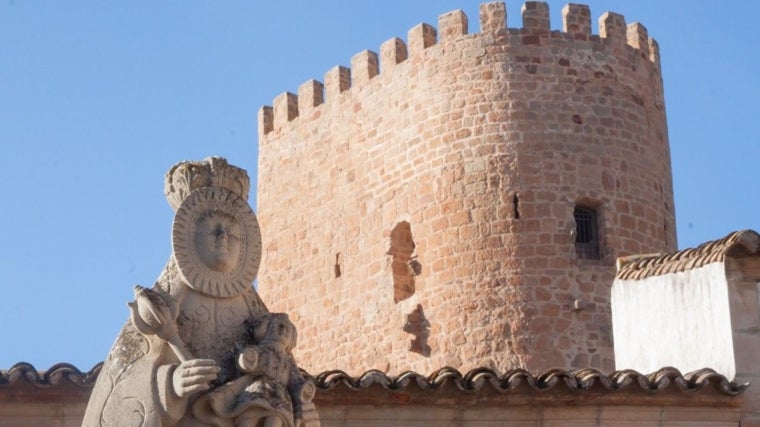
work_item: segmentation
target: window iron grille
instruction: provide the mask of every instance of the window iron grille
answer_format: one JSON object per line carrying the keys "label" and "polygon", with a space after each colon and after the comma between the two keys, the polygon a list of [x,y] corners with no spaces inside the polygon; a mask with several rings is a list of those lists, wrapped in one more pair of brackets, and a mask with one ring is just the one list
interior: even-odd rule
{"label": "window iron grille", "polygon": [[597,260],[601,259],[598,227],[597,212],[593,209],[585,207],[576,207],[574,211],[574,217],[576,225],[576,234],[575,247],[578,258],[583,259],[588,259]]}

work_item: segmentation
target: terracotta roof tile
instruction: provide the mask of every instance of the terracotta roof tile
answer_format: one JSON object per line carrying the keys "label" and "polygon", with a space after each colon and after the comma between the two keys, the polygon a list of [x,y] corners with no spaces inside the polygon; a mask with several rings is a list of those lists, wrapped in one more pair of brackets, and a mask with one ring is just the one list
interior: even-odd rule
{"label": "terracotta roof tile", "polygon": [[32,364],[21,362],[14,365],[7,371],[0,370],[0,388],[11,386],[23,381],[41,388],[49,388],[58,386],[67,383],[89,388],[93,387],[102,366],[102,362],[98,363],[89,372],[82,372],[73,365],[65,363],[59,363],[52,366],[46,371],[38,371]]}
{"label": "terracotta roof tile", "polygon": [[[341,399],[351,395],[362,396],[363,392],[378,388],[392,393],[411,392],[418,396],[437,395],[436,391],[445,389],[453,390],[463,396],[478,396],[484,392],[483,398],[492,393],[520,396],[526,393],[538,392],[551,401],[553,393],[546,395],[542,392],[549,391],[562,393],[556,396],[568,396],[566,392],[580,397],[588,393],[595,399],[602,395],[616,396],[619,392],[629,396],[656,396],[675,391],[702,396],[724,396],[729,399],[743,393],[750,384],[738,384],[710,369],[704,369],[684,374],[674,368],[667,367],[647,375],[631,370],[617,371],[607,375],[593,369],[570,371],[559,369],[552,369],[536,375],[521,369],[510,370],[501,375],[489,368],[476,368],[464,374],[451,367],[443,367],[427,377],[411,371],[395,376],[390,376],[380,371],[370,370],[357,377],[353,377],[342,371],[337,370],[324,372],[315,376],[308,376],[314,380],[318,389],[317,398],[329,402],[334,398]],[[83,372],[68,363],[57,364],[42,373],[29,363],[18,363],[6,371],[0,370],[0,402],[6,393],[14,394],[18,390],[32,388],[48,394],[52,393],[61,394],[76,399],[87,399],[100,371],[102,363],[97,364],[89,372]]]}
{"label": "terracotta roof tile", "polygon": [[760,250],[760,235],[753,230],[745,230],[732,233],[722,239],[707,242],[695,248],[691,248],[666,254],[641,255],[619,258],[616,278],[624,280],[638,280],[654,276],[680,272],[701,267],[710,263],[724,261],[726,256],[749,255],[757,254]]}
{"label": "terracotta roof tile", "polygon": [[[327,371],[312,377],[320,391],[327,392],[339,385],[354,391],[364,390],[376,385],[391,391],[405,390],[412,384],[422,391],[434,391],[449,383],[462,392],[476,392],[487,386],[496,391],[507,392],[525,384],[537,391],[559,388],[580,392],[591,389],[598,384],[609,392],[633,388],[648,393],[656,393],[673,385],[683,391],[695,392],[710,388],[722,394],[732,396],[741,394],[750,384],[738,384],[710,369],[703,369],[685,374],[672,367],[666,367],[647,375],[631,370],[620,370],[607,375],[593,369],[585,369],[574,371],[552,369],[536,375],[521,369],[510,370],[501,375],[489,368],[476,368],[464,374],[451,367],[444,367],[427,376],[414,372],[406,372],[396,376],[390,376],[380,371],[370,370],[357,377],[353,377],[340,370]],[[83,372],[71,365],[64,363],[56,364],[46,371],[38,371],[33,365],[21,362],[6,371],[0,370],[0,389],[12,387],[23,382],[41,388],[52,388],[72,384],[85,388],[93,388],[103,363],[96,364],[89,372]]]}
{"label": "terracotta roof tile", "polygon": [[551,369],[535,376],[527,371],[520,369],[509,370],[502,375],[488,368],[476,368],[464,374],[451,367],[443,367],[427,377],[414,372],[406,372],[396,376],[389,376],[377,370],[371,370],[358,377],[353,377],[342,371],[328,371],[313,377],[319,390],[328,391],[341,384],[351,390],[360,391],[376,384],[390,391],[404,390],[412,384],[424,391],[434,391],[449,382],[464,392],[476,392],[488,385],[493,389],[502,392],[514,390],[524,383],[538,391],[562,387],[570,391],[582,392],[599,384],[609,392],[638,387],[642,392],[653,393],[666,389],[672,384],[682,391],[694,392],[707,388],[712,388],[721,393],[732,396],[741,394],[750,384],[737,384],[711,369],[707,368],[685,374],[672,367],[666,367],[648,375],[642,374],[632,370],[617,371],[607,375],[593,369],[570,371],[559,369]]}

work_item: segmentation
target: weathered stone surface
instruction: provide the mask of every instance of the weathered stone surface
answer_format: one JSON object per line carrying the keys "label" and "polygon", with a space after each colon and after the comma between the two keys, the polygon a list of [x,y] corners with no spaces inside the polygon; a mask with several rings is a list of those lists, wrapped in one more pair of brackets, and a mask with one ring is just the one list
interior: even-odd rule
{"label": "weathered stone surface", "polygon": [[183,162],[172,168],[166,176],[166,195],[175,211],[172,239],[173,254],[153,288],[135,287],[135,301],[130,303],[131,318],[124,326],[101,370],[85,414],[83,426],[254,426],[264,422],[269,426],[320,426],[313,403],[314,385],[302,377],[291,354],[296,342],[296,330],[286,314],[270,313],[253,288],[261,256],[261,238],[257,220],[246,200],[249,186],[247,174],[220,158],[209,158],[202,162]]}

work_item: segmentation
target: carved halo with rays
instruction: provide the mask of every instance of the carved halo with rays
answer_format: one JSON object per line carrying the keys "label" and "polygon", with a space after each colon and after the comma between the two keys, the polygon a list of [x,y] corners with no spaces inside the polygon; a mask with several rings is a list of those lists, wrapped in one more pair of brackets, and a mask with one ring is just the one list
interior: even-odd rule
{"label": "carved halo with rays", "polygon": [[[172,229],[172,246],[181,275],[190,288],[207,295],[225,298],[237,296],[245,290],[252,287],[257,274],[261,258],[261,238],[260,229],[254,213],[246,201],[234,193],[224,188],[216,187],[207,187],[195,190],[181,203],[174,218]],[[241,226],[240,241],[241,247],[236,265],[229,271],[215,271],[202,262],[194,239],[199,219],[208,212],[220,212],[234,219]]]}

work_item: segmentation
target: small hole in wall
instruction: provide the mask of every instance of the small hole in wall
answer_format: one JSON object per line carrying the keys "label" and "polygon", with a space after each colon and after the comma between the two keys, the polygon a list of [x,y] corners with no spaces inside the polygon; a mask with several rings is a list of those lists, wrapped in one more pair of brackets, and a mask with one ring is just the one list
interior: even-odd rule
{"label": "small hole in wall", "polygon": [[512,204],[513,202],[513,218],[516,219],[520,219],[519,204],[519,197],[517,193],[515,193],[513,197]]}
{"label": "small hole in wall", "polygon": [[334,274],[335,278],[340,278],[342,273],[341,271],[340,258],[340,253],[336,253],[335,258],[334,270]]}
{"label": "small hole in wall", "polygon": [[422,272],[422,266],[420,262],[415,258],[413,258],[409,260],[409,266],[415,276],[419,276]]}

